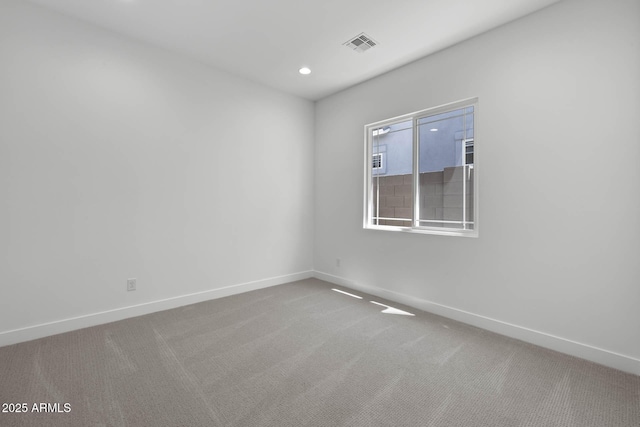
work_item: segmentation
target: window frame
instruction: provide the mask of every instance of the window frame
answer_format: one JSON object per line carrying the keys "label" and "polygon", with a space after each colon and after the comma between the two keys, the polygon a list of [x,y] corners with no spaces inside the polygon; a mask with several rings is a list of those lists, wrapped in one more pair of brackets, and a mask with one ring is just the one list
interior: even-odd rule
{"label": "window frame", "polygon": [[[410,233],[470,237],[478,238],[479,234],[479,170],[478,129],[479,101],[477,97],[453,102],[368,124],[364,126],[364,185],[363,228],[374,230],[397,231]],[[419,154],[418,120],[427,117],[473,106],[473,137],[466,140],[473,140],[473,172],[474,176],[473,183],[473,229],[460,229],[420,225],[419,216]],[[413,211],[412,226],[377,225],[373,223],[373,156],[373,130],[380,128],[411,120],[413,125],[412,156],[412,181]],[[466,164],[466,151],[461,154]]]}

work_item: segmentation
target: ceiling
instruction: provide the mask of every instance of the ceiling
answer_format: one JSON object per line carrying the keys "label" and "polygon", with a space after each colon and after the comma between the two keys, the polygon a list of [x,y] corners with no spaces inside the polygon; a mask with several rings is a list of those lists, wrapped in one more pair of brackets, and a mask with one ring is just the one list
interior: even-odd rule
{"label": "ceiling", "polygon": [[[557,2],[560,0],[394,0],[189,0],[30,0],[36,3],[131,37],[186,55],[218,68],[310,100],[317,100]],[[379,44],[362,54],[352,50],[342,44],[363,32]],[[303,66],[309,67],[313,72],[305,77],[297,72]]]}

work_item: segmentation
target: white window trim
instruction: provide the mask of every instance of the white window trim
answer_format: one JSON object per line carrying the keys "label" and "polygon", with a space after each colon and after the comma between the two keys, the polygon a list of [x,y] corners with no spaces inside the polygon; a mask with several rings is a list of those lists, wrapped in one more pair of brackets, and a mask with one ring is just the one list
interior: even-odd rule
{"label": "white window trim", "polygon": [[[364,167],[363,228],[371,230],[397,231],[415,234],[425,234],[451,236],[472,237],[477,238],[479,234],[480,223],[479,206],[479,161],[480,155],[477,142],[479,141],[478,130],[478,117],[479,113],[478,104],[478,98],[470,98],[426,109],[365,125],[364,130],[364,144],[365,148]],[[438,228],[430,228],[426,226],[417,226],[418,199],[419,173],[415,173],[419,170],[419,156],[415,155],[418,151],[417,120],[425,116],[434,115],[469,106],[474,106],[474,189],[473,196],[474,226],[473,230],[469,230]],[[414,133],[413,142],[414,146],[413,171],[414,221],[413,226],[409,227],[382,225],[376,225],[372,224],[373,200],[373,180],[372,167],[373,145],[370,139],[373,129],[380,128],[412,119]]]}

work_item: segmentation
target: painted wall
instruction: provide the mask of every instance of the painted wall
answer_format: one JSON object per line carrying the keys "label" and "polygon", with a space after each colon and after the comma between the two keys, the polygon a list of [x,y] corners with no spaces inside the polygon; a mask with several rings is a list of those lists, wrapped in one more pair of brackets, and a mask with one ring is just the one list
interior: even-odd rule
{"label": "painted wall", "polygon": [[[434,311],[443,308],[548,334],[639,361],[640,289],[640,222],[640,145],[636,134],[627,131],[640,117],[640,32],[638,0],[564,2],[319,102],[314,116],[313,104],[214,70],[189,60],[15,0],[1,0],[0,9],[0,341],[6,331],[203,292],[227,289],[231,285],[288,277],[315,267],[318,275],[385,292],[400,299],[433,302]],[[473,96],[480,97],[479,121],[474,130],[480,181],[480,238],[470,239],[362,230],[363,124]],[[138,277],[138,291],[125,292],[127,277]]]}
{"label": "painted wall", "polygon": [[[640,167],[640,140],[632,130],[640,114],[640,2],[633,0],[563,2],[318,102],[316,112],[315,268],[334,280],[409,301],[426,301],[435,308],[468,319],[522,331],[523,336],[557,338],[556,347],[577,345],[587,353],[595,346],[600,355],[620,356],[640,374]],[[476,169],[479,186],[480,235],[478,239],[362,230],[364,124],[475,96],[480,97],[475,126]]]}
{"label": "painted wall", "polygon": [[[1,0],[0,9],[0,334],[15,329],[305,271],[312,270],[313,174],[314,104],[255,84],[189,60],[18,1]],[[126,292],[126,279],[137,277],[137,292]]]}

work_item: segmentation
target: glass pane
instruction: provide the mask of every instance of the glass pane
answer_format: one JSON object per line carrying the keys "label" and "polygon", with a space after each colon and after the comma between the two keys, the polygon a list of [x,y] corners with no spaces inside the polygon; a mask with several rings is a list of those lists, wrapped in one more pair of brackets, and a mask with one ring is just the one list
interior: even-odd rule
{"label": "glass pane", "polygon": [[373,155],[371,159],[373,196],[372,225],[408,226],[412,226],[413,209],[412,165],[413,159],[413,125],[411,120],[372,130],[372,151]]}
{"label": "glass pane", "polygon": [[474,151],[473,122],[473,106],[418,119],[419,157],[419,172],[420,226],[462,229],[473,229],[473,155]]}

